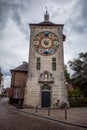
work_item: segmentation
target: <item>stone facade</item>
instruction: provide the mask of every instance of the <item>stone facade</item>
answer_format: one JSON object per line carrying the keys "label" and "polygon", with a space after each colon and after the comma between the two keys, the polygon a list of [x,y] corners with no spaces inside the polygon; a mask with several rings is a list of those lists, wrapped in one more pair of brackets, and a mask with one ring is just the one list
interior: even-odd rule
{"label": "stone facade", "polygon": [[[50,93],[50,103],[47,107],[51,106],[49,107],[53,108],[55,105],[55,104],[59,103],[59,105],[63,102],[68,102],[67,94],[67,90],[65,85],[64,70],[64,58],[63,47],[63,43],[65,36],[63,34],[63,29],[64,25],[53,24],[50,22],[49,22],[46,24],[47,21],[46,21],[41,24],[30,24],[30,33],[31,31],[30,38],[30,46],[29,57],[29,61],[28,76],[25,90],[24,103],[25,106],[32,107],[36,107],[37,104],[39,108],[40,107],[43,107],[42,102],[42,97],[43,99],[42,93],[47,91],[48,92]],[[48,56],[44,56],[37,53],[34,49],[33,45],[35,36],[41,32],[43,31],[46,31],[54,33],[58,38],[59,40],[59,44],[57,52],[52,55]],[[51,75],[53,79],[53,82],[48,80],[47,78],[46,82],[44,78],[44,80],[39,82],[40,76],[42,74],[46,72],[51,74],[48,75]],[[40,70],[37,70],[36,67],[36,62],[38,57],[40,57],[41,61],[41,66]],[[56,71],[52,70],[52,58],[56,58]],[[43,85],[50,86],[50,90],[42,90]]]}

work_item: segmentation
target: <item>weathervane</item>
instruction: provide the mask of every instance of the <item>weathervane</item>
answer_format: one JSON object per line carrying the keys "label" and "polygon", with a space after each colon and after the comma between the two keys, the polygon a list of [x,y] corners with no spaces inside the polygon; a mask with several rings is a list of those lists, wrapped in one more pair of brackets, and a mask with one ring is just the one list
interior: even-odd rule
{"label": "weathervane", "polygon": [[46,14],[48,14],[47,7],[45,7],[46,11]]}

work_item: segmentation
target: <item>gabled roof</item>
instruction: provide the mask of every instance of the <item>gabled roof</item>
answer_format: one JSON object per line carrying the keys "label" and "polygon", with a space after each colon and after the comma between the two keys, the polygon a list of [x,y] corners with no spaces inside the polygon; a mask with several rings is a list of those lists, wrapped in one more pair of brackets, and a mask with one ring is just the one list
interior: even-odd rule
{"label": "gabled roof", "polygon": [[11,71],[26,71],[27,73],[28,69],[28,63],[26,62],[22,62],[24,63],[14,69],[9,70]]}

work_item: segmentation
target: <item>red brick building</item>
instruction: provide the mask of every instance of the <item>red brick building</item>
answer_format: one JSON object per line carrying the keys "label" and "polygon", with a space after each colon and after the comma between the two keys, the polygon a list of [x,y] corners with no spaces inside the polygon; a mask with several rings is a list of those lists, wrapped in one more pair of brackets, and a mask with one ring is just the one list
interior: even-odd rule
{"label": "red brick building", "polygon": [[3,76],[2,78],[3,74],[1,72],[1,67],[0,70],[0,96],[2,96],[3,88]]}
{"label": "red brick building", "polygon": [[22,104],[23,103],[24,97],[24,92],[26,84],[27,77],[28,63],[27,62],[23,62],[23,64],[14,69],[12,69],[10,70],[11,74],[11,82],[10,93],[9,97],[10,101],[10,103],[17,103],[18,104],[20,100]]}

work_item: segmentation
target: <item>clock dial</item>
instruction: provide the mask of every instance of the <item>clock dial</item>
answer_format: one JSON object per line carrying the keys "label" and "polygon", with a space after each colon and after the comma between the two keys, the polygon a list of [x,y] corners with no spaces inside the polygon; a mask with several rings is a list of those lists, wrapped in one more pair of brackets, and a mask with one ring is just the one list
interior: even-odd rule
{"label": "clock dial", "polygon": [[44,52],[44,49],[39,49],[39,52],[42,53]]}
{"label": "clock dial", "polygon": [[39,44],[39,41],[34,41],[34,44],[37,45]]}
{"label": "clock dial", "polygon": [[40,33],[35,36],[34,40],[34,44],[33,45],[36,52],[41,55],[47,56],[55,54],[58,49],[59,44],[58,37],[53,33],[48,31],[44,31]]}
{"label": "clock dial", "polygon": [[41,42],[41,44],[44,48],[48,48],[52,45],[52,41],[48,38],[43,38]]}
{"label": "clock dial", "polygon": [[52,54],[54,53],[54,49],[49,49],[49,53]]}
{"label": "clock dial", "polygon": [[56,40],[55,42],[54,40],[54,45],[58,45],[59,42]]}

